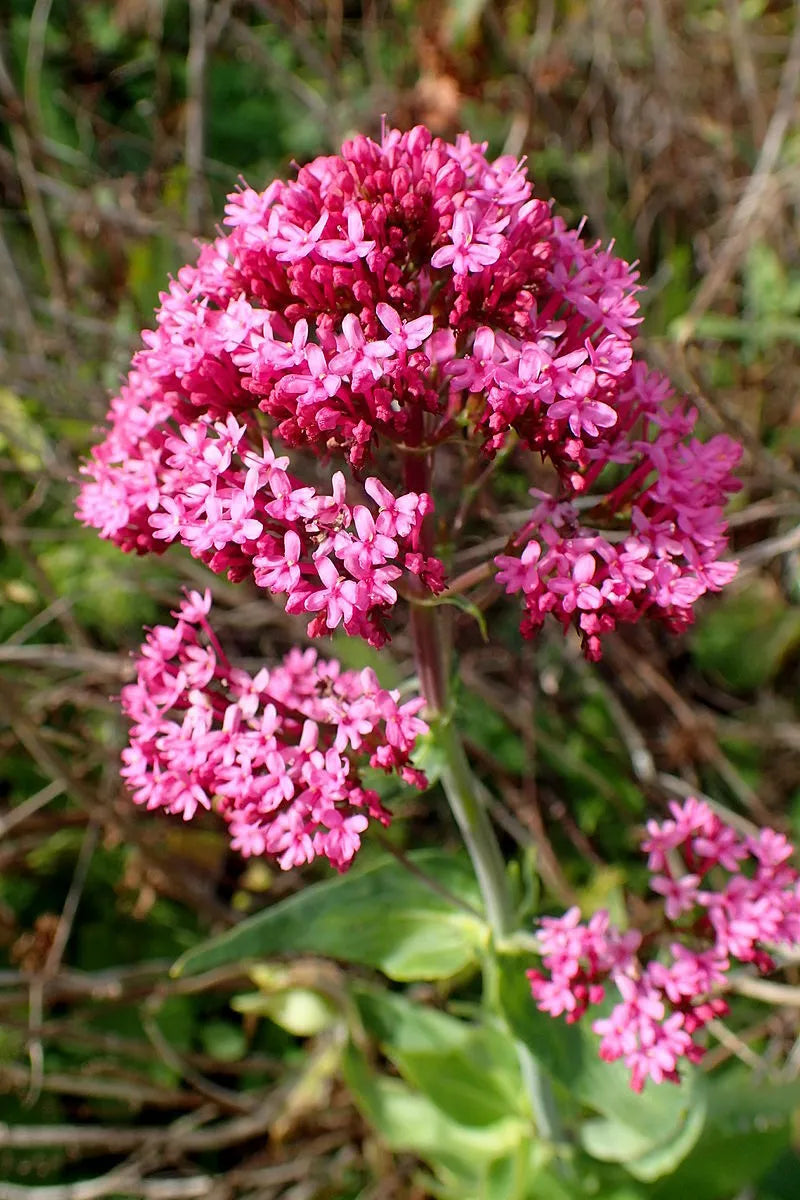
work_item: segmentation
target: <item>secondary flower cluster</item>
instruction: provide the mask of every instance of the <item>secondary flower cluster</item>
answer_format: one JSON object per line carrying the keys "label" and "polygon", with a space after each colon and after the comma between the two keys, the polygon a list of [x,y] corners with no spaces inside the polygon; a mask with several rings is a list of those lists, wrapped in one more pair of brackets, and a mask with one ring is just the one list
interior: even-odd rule
{"label": "secondary flower cluster", "polygon": [[323,855],[340,871],[347,870],[370,818],[387,825],[389,816],[375,791],[361,785],[358,762],[401,775],[406,782],[424,787],[424,776],[408,765],[416,737],[428,728],[417,715],[424,702],[418,698],[399,705],[397,692],[381,689],[373,670],[343,671],[335,660],[319,660],[314,650],[292,650],[280,665],[253,675],[231,666],[207,621],[211,595],[191,592],[176,614],[176,625],[152,628],[137,660],[137,681],[123,688],[122,705],[133,724],[122,772],[136,802],[191,818],[199,807],[217,809],[228,823],[233,848],[246,856],[269,854],[286,870]]}
{"label": "secondary flower cluster", "polygon": [[[572,623],[580,632],[585,654],[596,661],[601,655],[600,638],[622,622],[634,622],[646,615],[657,618],[675,633],[683,630],[693,621],[693,605],[707,591],[718,591],[736,575],[737,564],[720,559],[728,546],[723,509],[729,494],[741,486],[732,474],[742,448],[723,434],[705,443],[689,438],[697,415],[678,404],[668,410],[664,381],[635,363],[623,378],[614,400],[614,425],[580,450],[587,453],[588,466],[572,476],[573,498],[560,500],[539,492],[532,493],[539,501],[524,528],[512,540],[518,554],[497,556],[498,579],[510,593],[522,592],[526,611],[521,628],[524,636],[534,636],[550,612],[566,628]],[[600,476],[613,468],[617,482],[606,492],[599,485]]]}
{"label": "secondary flower cluster", "polygon": [[644,936],[636,930],[623,932],[610,926],[608,912],[600,911],[583,925],[577,906],[560,918],[543,918],[538,933],[545,972],[528,971],[532,993],[540,1009],[573,1023],[604,998],[610,982],[622,998],[607,1016],[594,1021],[593,1028],[601,1037],[600,1054],[607,1062],[622,1058],[631,1072],[631,1087],[640,1092],[647,1079],[677,1081],[680,1059],[698,1063],[705,1051],[694,1036],[713,1018],[728,1011],[719,994],[727,985],[727,974],[735,962],[751,964],[762,973],[775,968],[768,948],[800,944],[800,876],[788,863],[794,849],[783,835],[766,828],[756,836],[742,836],[720,820],[707,804],[692,798],[681,804],[671,804],[672,820],[648,822],[643,848],[648,852],[652,889],[663,897],[665,918],[658,933]]}
{"label": "secondary flower cluster", "polygon": [[[698,596],[727,582],[736,568],[719,560],[727,542],[722,511],[740,449],[723,436],[705,445],[691,438],[695,413],[672,401],[666,381],[633,361],[632,338],[639,321],[636,272],[608,249],[585,242],[534,196],[523,164],[506,155],[494,161],[465,134],[449,145],[421,128],[385,132],[380,144],[360,136],[298,170],[297,179],[230,195],[224,232],[172,281],[126,383],[111,405],[109,435],[93,452],[79,504],[80,517],[127,550],[152,551],[179,539],[214,569],[287,596],[289,611],[320,612],[310,631],[316,635],[339,624],[379,645],[399,577],[407,571],[416,593],[442,589],[445,566],[433,556],[431,520],[420,539],[421,520],[430,507],[430,456],[437,447],[460,445],[445,476],[453,482],[453,464],[517,443],[542,457],[552,487],[497,560],[500,582],[525,598],[524,634],[535,633],[548,612],[579,629],[588,655],[598,657],[601,634],[646,614],[682,629]],[[356,482],[353,495],[335,475],[332,498],[318,494],[320,464],[343,459]],[[279,444],[307,462],[290,476],[287,460],[274,458]],[[363,502],[361,479],[368,493],[379,509],[377,518]]]}

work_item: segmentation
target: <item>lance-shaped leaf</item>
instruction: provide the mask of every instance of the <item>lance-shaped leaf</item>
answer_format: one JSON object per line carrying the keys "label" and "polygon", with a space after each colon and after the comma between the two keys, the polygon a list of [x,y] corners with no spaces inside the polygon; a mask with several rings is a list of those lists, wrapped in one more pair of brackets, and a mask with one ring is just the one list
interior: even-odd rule
{"label": "lance-shaped leaf", "polygon": [[466,859],[436,851],[426,851],[408,856],[416,871],[391,858],[360,872],[314,884],[246,919],[241,924],[185,953],[172,970],[175,975],[194,974],[230,963],[288,954],[313,954],[376,968],[395,981],[446,979],[475,963],[488,938],[487,926],[478,914],[478,889]]}

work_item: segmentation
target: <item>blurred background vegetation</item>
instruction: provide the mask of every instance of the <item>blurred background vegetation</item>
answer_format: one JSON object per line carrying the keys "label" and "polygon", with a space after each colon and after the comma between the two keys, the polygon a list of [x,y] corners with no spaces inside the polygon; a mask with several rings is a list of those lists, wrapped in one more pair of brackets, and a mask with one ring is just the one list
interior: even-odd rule
{"label": "blurred background vegetation", "polygon": [[[382,113],[401,127],[420,121],[446,137],[466,128],[495,152],[527,156],[537,193],[642,266],[645,352],[699,407],[706,432],[724,429],[745,441],[745,487],[732,518],[741,576],[681,640],[633,627],[611,641],[601,667],[589,669],[558,636],[520,647],[514,614],[496,617],[501,647],[484,648],[468,616],[460,629],[462,722],[509,846],[537,859],[546,905],[622,906],[623,890],[641,882],[635,835],[646,813],[687,792],[705,792],[740,816],[800,834],[798,663],[800,659],[800,131],[800,22],[797,4],[758,0],[2,0],[0,13],[0,971],[0,1200],[86,1200],[99,1196],[307,1199],[426,1197],[413,1152],[391,1155],[363,1123],[341,1082],[324,1021],[290,1003],[292,979],[227,972],[171,981],[166,970],[179,953],[304,882],[232,858],[213,818],[184,827],[133,810],[116,774],[124,731],[114,702],[144,625],[165,616],[182,583],[213,587],[221,629],[245,660],[267,659],[297,639],[298,629],[250,590],[207,577],[189,557],[131,561],[73,521],[76,473],[169,274],[192,256],[194,236],[210,236],[239,174],[257,188],[357,131],[378,134]],[[796,1087],[767,1120],[756,1105],[709,1134],[683,1183],[704,1200],[798,1196]],[[786,1084],[800,1078],[799,1007],[743,1010],[708,1057],[738,1089],[738,1057],[762,1080],[779,1068]],[[397,844],[458,842],[436,797],[400,802]],[[620,1187],[618,1200],[673,1192]],[[398,637],[395,657],[406,671],[410,647]]]}

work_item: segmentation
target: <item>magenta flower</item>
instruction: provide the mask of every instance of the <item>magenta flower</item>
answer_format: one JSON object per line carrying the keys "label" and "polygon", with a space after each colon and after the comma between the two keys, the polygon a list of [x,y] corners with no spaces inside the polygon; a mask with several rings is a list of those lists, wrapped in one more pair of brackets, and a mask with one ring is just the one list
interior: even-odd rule
{"label": "magenta flower", "polygon": [[314,563],[323,587],[306,598],[305,607],[308,611],[326,610],[326,624],[329,629],[335,629],[342,621],[346,625],[351,621],[358,599],[358,587],[355,581],[342,577],[330,558],[323,557]]}
{"label": "magenta flower", "polygon": [[192,592],[180,606],[175,625],[152,629],[137,661],[137,680],[122,690],[123,709],[132,722],[129,748],[124,750],[122,774],[137,803],[191,819],[199,808],[217,808],[229,826],[233,847],[245,855],[270,854],[284,870],[322,856],[340,871],[348,868],[371,819],[387,825],[390,817],[374,791],[361,785],[358,762],[396,773],[415,786],[424,786],[425,778],[408,764],[417,737],[428,730],[418,713],[424,702],[415,698],[400,705],[398,692],[382,690],[372,670],[343,671],[334,660],[319,660],[314,651],[291,651],[280,666],[262,670],[254,677],[232,666],[207,624],[211,595]]}
{"label": "magenta flower", "polygon": [[[278,262],[296,263],[310,255],[320,243],[320,237],[328,222],[327,214],[323,214],[309,231],[287,220],[281,223],[270,240]],[[245,222],[229,217],[226,223],[241,226]],[[232,209],[235,215],[235,204],[231,203],[226,208],[226,212]]]}
{"label": "magenta flower", "polygon": [[394,356],[395,347],[387,341],[367,341],[360,322],[354,314],[350,313],[344,317],[342,324],[342,334],[347,348],[334,355],[330,364],[333,371],[342,372],[343,377],[350,374],[355,390],[362,390],[365,384],[369,387],[369,376],[374,382],[382,378],[385,373],[383,361]]}
{"label": "magenta flower", "polygon": [[[677,630],[687,627],[698,598],[727,584],[737,568],[726,560],[725,504],[740,448],[721,434],[705,444],[692,438],[696,413],[671,395],[667,382],[634,359],[638,283],[634,270],[610,251],[584,241],[535,197],[523,163],[506,156],[494,161],[465,134],[450,145],[421,128],[386,132],[379,144],[361,136],[299,170],[295,181],[271,183],[262,194],[247,187],[227,199],[224,232],[172,281],[125,384],[110,408],[108,436],[93,452],[79,502],[79,516],[126,550],[159,552],[179,540],[214,570],[283,596],[290,612],[320,612],[308,628],[316,636],[338,626],[380,645],[405,573],[432,593],[443,589],[447,573],[421,523],[434,504],[423,483],[408,487],[413,463],[455,437],[474,453],[490,456],[515,438],[547,465],[551,506],[538,502],[496,561],[499,581],[522,596],[524,636],[533,636],[549,614],[579,631],[587,656],[598,658],[604,633],[646,616]],[[356,476],[326,530],[344,535],[317,554],[324,484],[308,457],[349,464]],[[362,487],[378,505],[377,533],[397,542],[397,552],[350,549],[349,507],[364,507]],[[342,582],[331,592],[313,563],[330,558]],[[320,595],[335,597],[333,611],[320,606]]]}
{"label": "magenta flower", "polygon": [[571,614],[575,609],[592,610],[601,607],[603,598],[600,592],[592,582],[595,576],[596,564],[592,554],[579,554],[572,564],[565,557],[564,564],[567,573],[550,579],[547,585],[550,592],[561,596],[561,607],[564,613]]}
{"label": "magenta flower", "polygon": [[397,311],[387,304],[379,303],[376,307],[376,314],[390,335],[388,341],[390,346],[399,353],[416,349],[424,343],[433,331],[434,319],[430,314],[408,321],[403,321]]}
{"label": "magenta flower", "polygon": [[364,240],[364,222],[357,206],[353,205],[343,211],[346,215],[346,234],[336,239],[324,240],[318,243],[319,252],[323,258],[333,262],[350,263],[367,256],[376,244],[373,240]]}
{"label": "magenta flower", "polygon": [[431,266],[435,268],[450,266],[458,276],[471,272],[481,272],[486,267],[496,262],[500,256],[500,248],[476,240],[472,216],[465,209],[460,208],[455,211],[449,233],[451,244],[436,251],[431,258]]}
{"label": "magenta flower", "polygon": [[622,1058],[631,1072],[631,1087],[639,1092],[647,1080],[679,1082],[680,1061],[699,1062],[705,1049],[694,1037],[712,1019],[728,1011],[720,994],[727,987],[727,972],[737,963],[749,963],[764,973],[775,968],[769,951],[774,947],[797,948],[800,943],[800,875],[786,863],[794,849],[783,836],[768,828],[755,837],[743,837],[722,822],[708,805],[694,798],[670,805],[672,817],[662,822],[649,821],[643,847],[648,853],[652,889],[664,898],[663,939],[649,935],[647,957],[638,931],[614,931],[605,912],[597,913],[584,925],[577,907],[560,918],[543,918],[537,933],[544,971],[528,971],[532,994],[540,1010],[575,1022],[613,986],[622,999],[607,1016],[593,1021],[592,1029],[601,1036],[599,1055],[608,1062]]}

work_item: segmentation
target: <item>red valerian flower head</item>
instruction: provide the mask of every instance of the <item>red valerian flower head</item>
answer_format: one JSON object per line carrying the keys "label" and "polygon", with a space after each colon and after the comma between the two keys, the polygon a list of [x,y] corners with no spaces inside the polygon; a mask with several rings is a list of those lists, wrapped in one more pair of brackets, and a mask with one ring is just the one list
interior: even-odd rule
{"label": "red valerian flower head", "polygon": [[231,665],[207,622],[211,594],[190,593],[178,609],[176,625],[152,628],[137,660],[137,680],[122,691],[123,710],[133,723],[128,747],[123,752],[123,776],[136,802],[191,819],[199,808],[217,808],[228,824],[233,847],[245,856],[271,854],[285,870],[323,856],[341,872],[348,868],[371,819],[387,825],[390,817],[375,791],[362,785],[358,767],[367,765],[397,774],[411,785],[425,787],[425,777],[408,763],[418,736],[428,731],[418,713],[424,702],[416,698],[400,704],[398,692],[382,689],[372,669],[345,672],[335,660],[319,660],[314,650],[292,650],[280,665],[251,675]]}
{"label": "red valerian flower head", "polygon": [[691,797],[681,804],[673,803],[669,820],[648,822],[643,848],[648,854],[652,890],[664,898],[661,938],[650,932],[646,942],[637,930],[622,932],[610,926],[608,912],[599,911],[584,925],[576,907],[560,918],[543,918],[537,933],[544,971],[529,970],[528,977],[537,1007],[555,1017],[563,1015],[568,1023],[579,1020],[589,1007],[603,1001],[610,983],[621,998],[607,1017],[593,1021],[592,1029],[601,1036],[599,1054],[606,1062],[622,1058],[631,1072],[631,1087],[639,1092],[647,1080],[679,1082],[678,1068],[682,1059],[696,1064],[705,1051],[694,1035],[728,1008],[720,993],[726,989],[729,969],[744,962],[765,973],[775,968],[768,947],[796,948],[800,943],[800,877],[787,861],[795,850],[784,836],[768,828],[744,837],[723,822],[708,804]]}
{"label": "red valerian flower head", "polygon": [[283,596],[289,612],[309,614],[313,636],[341,627],[379,646],[405,575],[414,595],[446,586],[430,523],[431,457],[438,447],[457,445],[461,467],[515,444],[540,458],[545,493],[495,561],[499,580],[524,600],[523,634],[532,636],[549,614],[579,631],[588,656],[599,657],[601,637],[618,624],[649,616],[678,631],[688,625],[698,597],[725,585],[736,566],[723,560],[727,530],[722,514],[740,447],[721,434],[704,444],[692,437],[697,413],[672,397],[666,381],[633,358],[639,316],[637,272],[608,248],[587,242],[534,195],[523,164],[506,155],[493,161],[465,133],[449,144],[420,126],[405,133],[388,129],[379,143],[360,136],[260,193],[246,187],[228,198],[224,231],[173,279],[109,416],[107,438],[93,451],[79,503],[80,517],[128,551],[159,551],[177,540],[211,568]]}

